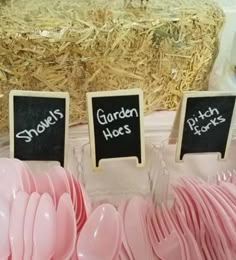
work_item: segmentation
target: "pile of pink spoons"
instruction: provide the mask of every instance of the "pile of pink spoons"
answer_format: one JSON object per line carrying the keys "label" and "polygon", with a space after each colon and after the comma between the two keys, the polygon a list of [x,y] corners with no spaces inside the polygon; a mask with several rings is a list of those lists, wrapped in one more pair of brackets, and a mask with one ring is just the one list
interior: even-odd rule
{"label": "pile of pink spoons", "polygon": [[86,221],[87,217],[91,210],[91,204],[84,189],[74,176],[61,167],[53,167],[47,172],[40,174],[33,174],[28,168],[25,163],[15,159],[11,159],[0,158],[0,228],[1,232],[0,241],[0,259],[23,260],[31,259],[36,260],[48,259],[63,260],[70,259],[74,253],[77,236]]}
{"label": "pile of pink spoons", "polygon": [[2,197],[0,199],[0,206],[1,210],[0,223],[1,232],[0,243],[0,259],[6,260],[8,259],[17,260],[22,259],[26,260],[59,259],[63,260],[68,259],[73,253],[76,241],[76,221],[73,206],[69,194],[65,193],[60,197],[57,209],[55,206],[52,199],[49,194],[45,193],[42,196],[35,192],[31,194],[25,192],[19,191],[16,196],[11,205],[10,205],[8,201]]}

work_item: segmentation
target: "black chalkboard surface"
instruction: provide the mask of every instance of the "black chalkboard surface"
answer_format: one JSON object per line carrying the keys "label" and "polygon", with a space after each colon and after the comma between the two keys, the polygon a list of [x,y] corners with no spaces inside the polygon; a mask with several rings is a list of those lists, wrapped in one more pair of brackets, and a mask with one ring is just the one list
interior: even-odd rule
{"label": "black chalkboard surface", "polygon": [[144,147],[143,124],[143,95],[141,89],[134,89],[130,90],[105,91],[101,92],[92,92],[87,94],[87,99],[89,119],[91,153],[95,169],[99,167],[99,162],[103,159],[111,159],[129,157],[135,157],[138,161],[138,166],[142,166],[144,163]]}
{"label": "black chalkboard surface", "polygon": [[236,93],[206,92],[197,92],[192,93],[185,93],[182,100],[180,127],[177,150],[177,160],[182,160],[185,154],[198,153],[220,153],[222,160],[226,157],[227,148],[231,138],[231,126],[235,105]]}
{"label": "black chalkboard surface", "polygon": [[10,113],[10,143],[11,157],[29,161],[58,161],[64,167],[66,155],[65,148],[68,131],[68,121],[69,99],[68,93],[27,91],[11,91],[10,96],[10,105],[9,109]]}

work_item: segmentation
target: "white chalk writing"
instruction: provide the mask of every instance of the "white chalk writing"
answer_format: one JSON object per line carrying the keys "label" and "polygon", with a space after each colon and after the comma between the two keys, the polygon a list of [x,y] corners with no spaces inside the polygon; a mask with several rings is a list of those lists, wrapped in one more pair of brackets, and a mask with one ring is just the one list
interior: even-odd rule
{"label": "white chalk writing", "polygon": [[115,121],[124,119],[128,118],[137,117],[139,116],[138,113],[137,109],[133,108],[134,109],[125,109],[123,106],[120,111],[115,112],[106,114],[104,110],[100,108],[98,109],[96,114],[97,120],[99,124],[104,126],[106,125],[107,127],[102,131],[103,134],[105,139],[107,140],[119,137],[127,134],[131,134],[132,132],[129,125],[127,124],[124,125],[119,127],[118,129],[113,129],[111,130],[107,125]]}
{"label": "white chalk writing", "polygon": [[24,130],[16,134],[16,138],[21,139],[25,139],[23,140],[27,143],[30,143],[34,137],[36,137],[45,132],[46,130],[47,129],[53,125],[55,125],[60,118],[61,120],[64,116],[59,109],[57,109],[53,111],[49,111],[49,116],[38,123],[38,124],[35,129]]}
{"label": "white chalk writing", "polygon": [[[218,109],[209,107],[203,114],[203,112],[199,110],[196,114],[197,115],[193,114],[191,118],[187,119],[187,124],[190,129],[190,130],[194,132],[194,135],[198,135],[201,136],[202,134],[207,132],[214,127],[223,123],[227,121],[226,120],[220,113]],[[208,119],[208,123],[204,125],[202,125],[202,121]]]}

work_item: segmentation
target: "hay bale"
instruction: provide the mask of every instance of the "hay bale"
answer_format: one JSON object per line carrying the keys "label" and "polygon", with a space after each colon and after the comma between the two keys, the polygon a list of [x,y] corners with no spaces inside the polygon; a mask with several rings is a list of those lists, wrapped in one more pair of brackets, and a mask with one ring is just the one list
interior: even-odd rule
{"label": "hay bale", "polygon": [[178,104],[183,90],[202,90],[207,88],[208,76],[218,51],[218,35],[224,20],[224,15],[221,9],[215,4],[208,1],[172,0],[150,1],[145,8],[139,2],[126,0],[125,3],[121,0],[108,1],[104,0],[97,1],[53,0],[13,0],[0,7],[0,94],[4,95],[3,101],[0,105],[0,129],[7,129],[8,105],[8,94],[11,89],[23,89],[55,91],[69,91],[71,98],[70,123],[86,122],[86,107],[85,94],[89,91],[123,89],[137,87],[143,88],[145,99],[145,111],[149,112],[159,109],[174,109]]}

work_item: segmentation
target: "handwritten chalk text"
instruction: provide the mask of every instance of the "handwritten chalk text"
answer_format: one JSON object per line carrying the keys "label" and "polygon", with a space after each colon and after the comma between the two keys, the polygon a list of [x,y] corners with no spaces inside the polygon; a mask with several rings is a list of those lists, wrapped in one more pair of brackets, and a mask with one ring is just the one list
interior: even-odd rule
{"label": "handwritten chalk text", "polygon": [[[97,112],[97,120],[100,125],[108,125],[108,124],[118,120],[127,119],[125,118],[139,117],[139,115],[137,109],[126,109],[123,107],[122,106],[121,110],[116,112],[105,114],[105,111],[102,109],[98,109]],[[127,134],[131,134],[132,132],[129,125],[128,124],[124,124],[126,125],[121,126],[117,129],[111,129],[107,126],[105,130],[102,131],[105,139],[107,140],[119,137]]]}
{"label": "handwritten chalk text", "polygon": [[[220,113],[218,109],[209,107],[208,110],[207,110],[203,113],[199,110],[196,115],[194,113],[191,118],[187,119],[187,124],[190,129],[190,130],[194,132],[194,135],[198,135],[201,136],[202,134],[207,132],[214,127],[223,123],[227,121],[226,120]],[[202,126],[202,121],[204,121],[208,119],[209,122],[207,124],[203,125]]]}
{"label": "handwritten chalk text", "polygon": [[27,143],[30,143],[34,137],[36,137],[42,134],[46,131],[46,129],[50,128],[51,126],[56,124],[58,120],[63,118],[64,116],[59,109],[57,109],[53,111],[49,111],[49,116],[43,120],[39,122],[35,129],[25,130],[22,131],[16,134],[16,138],[21,139],[25,139],[23,140]]}

